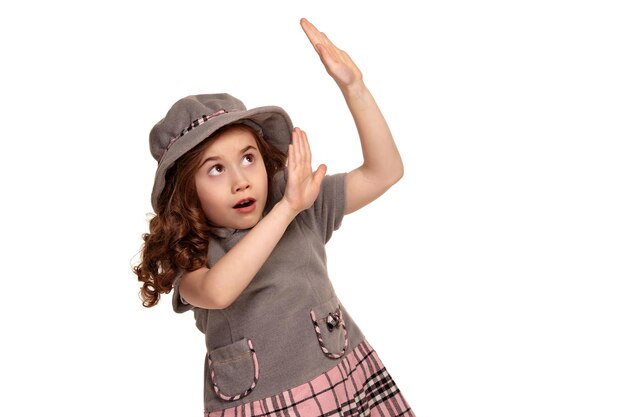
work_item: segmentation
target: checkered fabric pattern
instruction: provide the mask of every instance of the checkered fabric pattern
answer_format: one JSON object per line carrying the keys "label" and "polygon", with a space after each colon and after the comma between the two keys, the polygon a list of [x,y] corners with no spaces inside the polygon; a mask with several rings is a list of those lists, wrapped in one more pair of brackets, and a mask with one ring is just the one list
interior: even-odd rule
{"label": "checkered fabric pattern", "polygon": [[407,403],[376,353],[365,339],[351,352],[343,357],[335,367],[306,383],[273,396],[226,409],[205,412],[205,417],[330,417],[334,416],[347,417],[416,417]]}

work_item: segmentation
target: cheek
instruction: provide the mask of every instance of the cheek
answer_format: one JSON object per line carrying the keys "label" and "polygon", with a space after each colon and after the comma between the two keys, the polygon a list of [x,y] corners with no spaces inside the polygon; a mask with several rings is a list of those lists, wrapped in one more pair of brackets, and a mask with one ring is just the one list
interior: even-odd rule
{"label": "cheek", "polygon": [[269,196],[269,188],[268,179],[266,174],[264,170],[264,176],[261,183],[263,203],[263,210],[267,204]]}
{"label": "cheek", "polygon": [[255,175],[257,179],[257,184],[267,187],[268,180],[268,176],[267,171],[263,163],[262,162],[258,164],[257,164],[255,168]]}
{"label": "cheek", "polygon": [[213,210],[216,205],[215,197],[217,194],[214,189],[214,187],[209,187],[206,183],[200,182],[196,182],[196,189],[199,201],[202,208],[206,215],[208,212]]}

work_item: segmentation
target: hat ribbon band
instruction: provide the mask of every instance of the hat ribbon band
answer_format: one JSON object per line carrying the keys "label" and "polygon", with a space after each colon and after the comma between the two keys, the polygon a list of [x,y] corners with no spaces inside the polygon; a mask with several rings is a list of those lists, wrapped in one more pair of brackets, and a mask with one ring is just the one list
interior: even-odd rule
{"label": "hat ribbon band", "polygon": [[193,130],[195,128],[201,125],[215,117],[226,113],[240,111],[236,109],[230,110],[221,109],[209,115],[203,115],[199,118],[191,122],[189,126],[182,130],[179,135],[171,139],[159,161],[160,162],[164,157],[167,152],[173,144],[186,134]]}

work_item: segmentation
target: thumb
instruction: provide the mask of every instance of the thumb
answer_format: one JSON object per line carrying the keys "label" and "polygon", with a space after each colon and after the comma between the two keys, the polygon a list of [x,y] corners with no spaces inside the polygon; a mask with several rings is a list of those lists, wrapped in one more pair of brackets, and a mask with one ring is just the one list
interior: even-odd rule
{"label": "thumb", "polygon": [[325,164],[321,164],[317,169],[313,175],[313,181],[316,186],[320,186],[323,179],[326,174],[327,170],[327,166]]}

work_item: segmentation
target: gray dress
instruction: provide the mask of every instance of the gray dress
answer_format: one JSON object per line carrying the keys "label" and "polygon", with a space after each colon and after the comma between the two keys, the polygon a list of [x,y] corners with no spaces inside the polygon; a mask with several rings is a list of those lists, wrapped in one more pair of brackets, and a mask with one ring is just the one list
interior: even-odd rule
{"label": "gray dress", "polygon": [[[337,298],[327,272],[325,244],[341,224],[345,207],[344,173],[325,177],[319,196],[312,207],[300,213],[289,226],[269,258],[240,296],[227,308],[220,310],[209,310],[191,306],[181,299],[176,281],[174,288],[173,303],[174,310],[180,313],[193,309],[197,328],[205,334],[207,351],[204,376],[204,400],[205,412],[228,409],[246,403],[270,397],[306,383],[336,366],[340,358],[347,354],[364,340],[363,334]],[[217,229],[215,238],[209,242],[209,268],[213,265],[249,231]],[[286,182],[283,173],[279,173],[273,182],[268,208],[281,198]]]}

